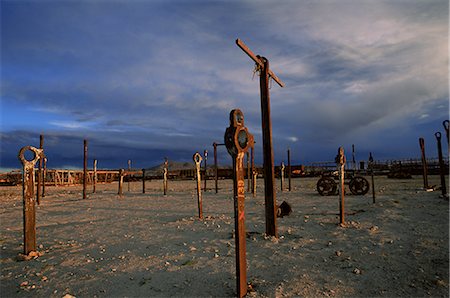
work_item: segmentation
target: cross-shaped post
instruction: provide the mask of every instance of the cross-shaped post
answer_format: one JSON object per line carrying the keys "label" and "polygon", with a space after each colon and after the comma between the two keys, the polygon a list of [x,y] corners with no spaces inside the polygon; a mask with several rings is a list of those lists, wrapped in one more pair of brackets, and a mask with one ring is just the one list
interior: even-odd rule
{"label": "cross-shaped post", "polygon": [[268,235],[277,237],[276,216],[277,211],[274,169],[274,158],[272,142],[272,129],[270,113],[269,78],[272,78],[280,87],[284,87],[284,83],[270,70],[268,59],[254,54],[240,39],[236,39],[236,43],[256,64],[260,72],[260,85],[261,101],[263,144],[263,158],[264,176],[265,198],[266,233]]}

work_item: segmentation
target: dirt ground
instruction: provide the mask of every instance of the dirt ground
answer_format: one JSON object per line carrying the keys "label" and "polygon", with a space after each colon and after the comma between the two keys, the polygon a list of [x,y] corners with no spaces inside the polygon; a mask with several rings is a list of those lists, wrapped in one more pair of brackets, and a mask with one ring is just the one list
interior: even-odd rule
{"label": "dirt ground", "polygon": [[[21,187],[0,187],[0,207],[1,297],[62,297],[68,294],[78,297],[149,297],[160,296],[195,297],[206,296],[227,297],[236,295],[233,202],[231,181],[222,179],[218,195],[213,190],[214,181],[209,181],[203,200],[204,220],[197,219],[197,201],[194,181],[169,181],[169,191],[167,196],[162,195],[162,181],[147,182],[146,194],[142,194],[142,182],[133,182],[129,193],[125,182],[123,197],[117,195],[118,183],[97,185],[97,192],[82,200],[82,186],[60,187],[46,187],[47,194],[37,209],[37,246],[44,255],[31,261],[16,261],[17,255],[23,251],[22,202]],[[249,297],[276,297],[289,296],[316,297],[320,296],[351,297],[411,297],[422,296],[449,297],[449,202],[439,197],[441,191],[427,192],[421,189],[423,179],[399,180],[376,177],[375,181],[377,200],[373,205],[371,192],[364,196],[346,195],[346,227],[338,227],[338,196],[321,197],[314,188],[318,178],[293,179],[293,191],[276,192],[278,204],[285,200],[293,207],[292,215],[278,219],[279,239],[265,236],[263,180],[258,180],[257,198],[246,193],[247,263],[248,282],[254,287]],[[439,184],[439,176],[430,176],[430,184]]]}

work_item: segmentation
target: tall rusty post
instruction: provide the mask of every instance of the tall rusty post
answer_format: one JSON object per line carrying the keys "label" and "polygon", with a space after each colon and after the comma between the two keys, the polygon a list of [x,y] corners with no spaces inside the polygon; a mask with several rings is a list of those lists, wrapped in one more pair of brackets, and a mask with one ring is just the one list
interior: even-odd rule
{"label": "tall rusty post", "polygon": [[123,169],[119,169],[119,179],[118,183],[119,181],[118,190],[118,195],[121,196],[123,195],[123,183],[124,171]]}
{"label": "tall rusty post", "polygon": [[207,189],[207,161],[208,151],[206,150],[204,150],[204,189],[205,193]]}
{"label": "tall rusty post", "polygon": [[281,192],[283,192],[284,188],[284,179],[285,175],[284,170],[285,172],[285,167],[284,162],[282,162],[280,168],[280,181],[281,179],[280,185],[281,183],[280,188]]}
{"label": "tall rusty post", "polygon": [[444,161],[443,158],[441,140],[441,133],[436,131],[435,136],[437,140],[438,153],[439,163],[440,172],[441,188],[442,196],[445,197],[447,196],[447,191],[445,175],[446,174]]}
{"label": "tall rusty post", "polygon": [[340,220],[340,224],[342,227],[345,223],[345,198],[344,200],[345,192],[344,180],[345,174],[345,166],[346,160],[343,147],[339,147],[338,154],[336,157],[336,162],[338,170],[339,176],[339,200]]}
{"label": "tall rusty post", "polygon": [[244,297],[247,293],[246,253],[245,209],[245,194],[244,159],[245,154],[253,144],[253,137],[244,125],[244,114],[238,109],[230,111],[230,125],[226,130],[224,138],[227,149],[233,160],[233,178],[234,200],[235,229],[236,251],[236,267],[237,293],[238,297]]}
{"label": "tall rusty post", "polygon": [[369,154],[369,159],[368,166],[370,170],[371,176],[372,190],[373,204],[375,204],[376,200],[375,202],[376,197],[375,193],[374,176],[374,167],[373,163],[374,161],[371,151]]}
{"label": "tall rusty post", "polygon": [[356,145],[352,144],[352,167],[355,174],[357,168],[356,166],[355,151],[355,146]]}
{"label": "tall rusty post", "polygon": [[164,195],[167,195],[168,185],[168,159],[166,156],[164,161],[163,178],[163,189]]}
{"label": "tall rusty post", "polygon": [[214,162],[215,180],[215,192],[217,195],[218,191],[218,172],[217,155],[217,143],[215,142],[213,143],[214,151]]}
{"label": "tall rusty post", "polygon": [[[20,149],[18,157],[21,162],[23,167],[22,178],[23,207],[23,220],[24,242],[24,255],[28,255],[32,252],[36,251],[36,213],[35,200],[36,200],[34,191],[35,185],[35,177],[34,168],[36,163],[40,160],[45,157],[43,149],[38,149],[31,146],[25,146]],[[29,150],[34,153],[33,159],[29,161],[26,159],[24,153]]]}
{"label": "tall rusty post", "polygon": [[97,159],[94,159],[93,162],[93,193],[97,192],[96,191],[96,185],[98,177],[97,174]]}
{"label": "tall rusty post", "polygon": [[88,150],[88,143],[86,139],[84,141],[84,153],[83,172],[83,199],[86,199],[87,197],[87,193],[86,189],[87,185],[87,174],[88,176],[87,169],[87,162],[88,156],[87,158]]}
{"label": "tall rusty post", "polygon": [[[40,200],[42,192],[42,186],[43,174],[42,170],[43,166],[43,160],[41,159],[39,159],[38,169],[38,173],[36,199],[38,205],[40,205]],[[43,149],[44,141],[44,137],[41,133],[40,136],[40,142],[39,149]]]}
{"label": "tall rusty post", "polygon": [[428,184],[427,167],[427,162],[425,152],[425,143],[424,138],[419,138],[419,143],[421,151],[421,155],[423,170],[423,176],[424,188],[425,190],[429,188]]}
{"label": "tall rusty post", "polygon": [[47,168],[47,159],[45,156],[43,159],[43,176],[42,193],[42,194],[43,199],[46,195],[46,190],[45,188],[46,184]]}
{"label": "tall rusty post", "polygon": [[201,165],[202,159],[201,155],[197,152],[193,155],[193,160],[195,164],[196,171],[197,189],[198,209],[198,213],[199,219],[203,219],[202,200],[201,180]]}
{"label": "tall rusty post", "polygon": [[256,197],[257,181],[257,174],[256,170],[253,170],[253,184],[252,193],[253,197]]}
{"label": "tall rusty post", "polygon": [[142,192],[145,193],[145,180],[146,176],[145,172],[146,172],[145,168],[143,168],[142,171]]}
{"label": "tall rusty post", "polygon": [[255,197],[256,187],[256,183],[254,161],[254,145],[250,148],[251,150],[251,164],[252,182],[252,191],[253,197]]}
{"label": "tall rusty post", "polygon": [[131,174],[130,174],[132,166],[131,167],[132,161],[130,160],[128,160],[128,171],[127,178],[128,178],[127,180],[128,192],[130,192],[130,182]]}
{"label": "tall rusty post", "polygon": [[289,191],[293,190],[291,188],[291,177],[292,173],[291,164],[290,153],[290,149],[288,149],[287,151],[288,167],[287,165],[288,173],[288,189]]}
{"label": "tall rusty post", "polygon": [[269,79],[271,78],[282,87],[284,87],[284,83],[269,69],[269,61],[264,57],[255,54],[238,38],[235,43],[256,63],[256,66],[260,73],[261,112],[262,118],[263,148],[264,186],[265,184],[265,206],[266,228],[266,234],[271,236],[278,237],[276,219],[277,209],[274,170],[274,158],[272,142],[272,127],[270,111]]}
{"label": "tall rusty post", "polygon": [[450,152],[449,144],[450,146],[449,139],[449,120],[444,120],[443,122],[443,126],[445,131],[447,140],[447,145]]}
{"label": "tall rusty post", "polygon": [[250,153],[248,150],[246,153],[247,169],[247,192],[250,192],[251,190],[251,176],[250,161]]}

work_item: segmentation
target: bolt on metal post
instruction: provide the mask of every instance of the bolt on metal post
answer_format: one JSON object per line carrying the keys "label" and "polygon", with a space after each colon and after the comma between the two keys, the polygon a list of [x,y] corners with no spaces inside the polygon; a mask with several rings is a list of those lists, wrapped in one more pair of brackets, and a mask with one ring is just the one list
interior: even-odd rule
{"label": "bolt on metal post", "polygon": [[444,161],[443,158],[441,140],[441,134],[440,132],[436,132],[435,135],[437,142],[438,151],[439,165],[440,172],[441,188],[442,196],[445,197],[447,196],[447,191],[445,175],[446,174]]}
{"label": "bolt on metal post", "polygon": [[[21,162],[23,167],[22,176],[23,211],[23,221],[24,243],[24,255],[29,255],[31,252],[36,251],[36,206],[35,208],[36,199],[34,191],[35,183],[35,175],[34,168],[36,163],[40,160],[45,157],[43,149],[38,149],[31,146],[22,147],[19,152],[18,157]],[[34,156],[32,160],[27,160],[25,156],[25,151],[29,151],[33,152]]]}
{"label": "bolt on metal post", "polygon": [[376,201],[374,180],[374,161],[371,151],[369,154],[369,159],[368,166],[370,170],[371,175],[372,191],[373,203],[375,204]]}
{"label": "bolt on metal post", "polygon": [[246,253],[245,209],[245,194],[244,159],[245,154],[253,145],[253,137],[244,125],[244,114],[238,109],[230,111],[230,125],[226,130],[224,137],[227,150],[233,160],[233,179],[234,201],[235,230],[236,250],[236,269],[237,291],[238,297],[244,297],[247,293]]}
{"label": "bolt on metal post", "polygon": [[202,200],[201,180],[201,174],[200,170],[202,159],[201,155],[197,152],[193,155],[193,160],[195,164],[196,170],[197,189],[198,209],[198,213],[199,219],[203,219]]}
{"label": "bolt on metal post", "polygon": [[336,162],[339,175],[339,206],[340,220],[340,224],[342,227],[345,223],[345,198],[344,200],[345,192],[344,184],[345,170],[345,166],[346,160],[343,147],[339,147],[338,154],[336,157]]}
{"label": "bolt on metal post", "polygon": [[425,143],[424,138],[419,138],[419,143],[421,151],[421,157],[423,169],[423,174],[424,190],[429,189],[428,181],[427,168],[427,162],[425,152]]}

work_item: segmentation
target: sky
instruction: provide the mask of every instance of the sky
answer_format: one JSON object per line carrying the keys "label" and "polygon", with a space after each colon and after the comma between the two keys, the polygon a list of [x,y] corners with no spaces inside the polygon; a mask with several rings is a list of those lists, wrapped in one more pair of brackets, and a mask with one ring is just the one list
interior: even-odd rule
{"label": "sky", "polygon": [[[134,168],[150,167],[161,163],[166,155],[170,160],[192,161],[192,154],[208,149],[212,163],[213,142],[222,143],[231,110],[237,108],[243,111],[246,125],[255,138],[256,163],[262,164],[261,111],[258,74],[253,73],[254,63],[234,42],[239,37],[254,53],[268,58],[271,70],[287,85],[283,88],[272,82],[270,94],[275,163],[286,162],[286,151],[290,147],[292,164],[299,164],[334,160],[339,146],[344,146],[348,160],[354,143],[357,160],[367,160],[370,151],[376,160],[420,157],[418,137],[425,138],[427,157],[437,157],[435,131],[443,134],[443,151],[448,153],[442,122],[449,118],[449,2],[444,0],[410,1],[351,0],[285,1],[172,1],[152,0],[130,1],[17,1],[1,0],[1,103],[0,168],[21,168],[17,155],[22,146],[39,146],[39,135],[44,134],[44,145],[49,168],[81,168],[83,164],[83,138],[88,140],[89,163],[98,158],[98,168],[126,168],[128,159],[132,159]],[[228,164],[232,160],[223,146],[218,148],[219,163]]]}

